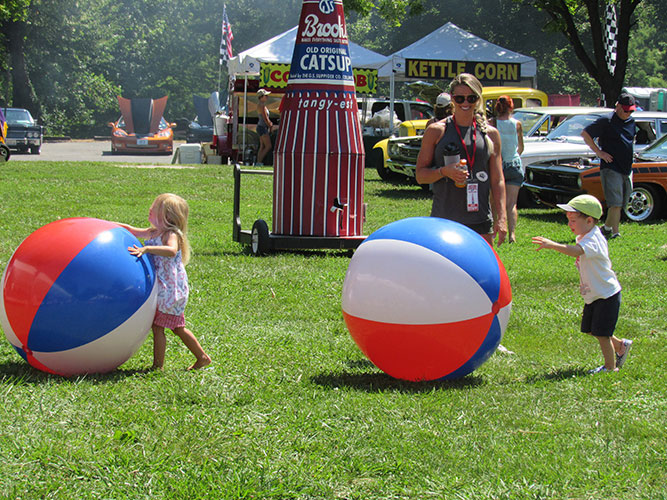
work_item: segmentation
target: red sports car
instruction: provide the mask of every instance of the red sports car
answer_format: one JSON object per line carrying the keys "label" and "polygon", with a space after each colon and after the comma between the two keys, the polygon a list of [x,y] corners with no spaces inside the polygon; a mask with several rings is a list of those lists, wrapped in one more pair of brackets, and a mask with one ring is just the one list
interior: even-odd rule
{"label": "red sports car", "polygon": [[135,98],[129,99],[118,96],[121,116],[117,121],[108,124],[112,128],[111,141],[111,153],[134,153],[173,154],[173,128],[177,124],[169,123],[164,119],[163,114],[168,97],[166,96],[158,99],[142,98]]}

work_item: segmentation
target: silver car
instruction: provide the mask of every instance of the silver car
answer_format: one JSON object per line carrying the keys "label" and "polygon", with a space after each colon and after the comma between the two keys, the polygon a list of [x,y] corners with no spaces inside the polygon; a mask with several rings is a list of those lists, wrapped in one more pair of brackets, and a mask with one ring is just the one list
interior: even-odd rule
{"label": "silver car", "polygon": [[[584,143],[581,133],[585,127],[597,119],[614,111],[599,111],[599,112],[577,115],[565,120],[545,137],[537,141],[526,143],[521,157],[524,167],[539,162],[553,162],[594,157],[594,152]],[[641,151],[663,135],[667,134],[667,112],[637,111],[632,114],[636,124],[635,152]]]}
{"label": "silver car", "polygon": [[513,111],[512,117],[521,122],[523,130],[524,142],[536,141],[545,136],[552,130],[565,120],[575,115],[593,113],[608,112],[612,112],[612,109],[596,107],[574,106],[545,106],[543,107],[532,107],[518,108]]}

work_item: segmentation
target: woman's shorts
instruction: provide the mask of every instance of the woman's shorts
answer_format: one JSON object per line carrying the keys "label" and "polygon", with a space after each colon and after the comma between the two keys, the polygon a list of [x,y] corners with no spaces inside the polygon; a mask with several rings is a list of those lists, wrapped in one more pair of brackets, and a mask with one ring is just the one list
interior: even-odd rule
{"label": "woman's shorts", "polygon": [[616,325],[618,319],[621,301],[621,291],[606,299],[599,299],[591,303],[584,306],[581,323],[581,332],[590,334],[597,337],[609,337],[613,335]]}
{"label": "woman's shorts", "polygon": [[256,128],[256,131],[257,133],[260,137],[269,134],[269,129],[266,125],[262,124],[258,124]]}
{"label": "woman's shorts", "polygon": [[175,315],[164,313],[156,309],[156,313],[152,324],[173,330],[174,328],[185,327],[185,321],[184,314],[179,315]]}
{"label": "woman's shorts", "polygon": [[517,160],[510,162],[503,162],[503,172],[506,185],[507,184],[521,186],[524,180],[524,175],[521,168],[521,160]]}
{"label": "woman's shorts", "polygon": [[628,201],[633,188],[631,175],[624,175],[609,168],[605,168],[600,170],[601,181],[605,198],[605,202],[608,207],[625,207]]}
{"label": "woman's shorts", "polygon": [[484,222],[475,224],[464,224],[469,228],[481,235],[490,234],[493,232],[493,220],[489,220]]}

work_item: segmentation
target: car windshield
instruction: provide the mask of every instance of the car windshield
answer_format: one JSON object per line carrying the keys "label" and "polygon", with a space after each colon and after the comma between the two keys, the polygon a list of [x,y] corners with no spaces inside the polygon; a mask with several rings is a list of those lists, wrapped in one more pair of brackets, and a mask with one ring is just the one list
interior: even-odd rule
{"label": "car windshield", "polygon": [[667,159],[667,134],[650,146],[645,149],[639,156],[640,158],[647,159]]}
{"label": "car windshield", "polygon": [[23,125],[27,125],[29,126],[34,124],[34,121],[31,115],[27,110],[23,109],[6,109],[5,112],[6,121],[10,124]]}
{"label": "car windshield", "polygon": [[583,115],[575,115],[564,121],[550,132],[546,137],[547,140],[561,141],[564,140],[572,142],[582,142],[581,133],[584,129],[584,128],[603,115],[595,114],[585,114]]}
{"label": "car windshield", "polygon": [[530,111],[516,111],[511,116],[521,122],[524,133],[524,135],[528,133],[544,116],[544,114]]}

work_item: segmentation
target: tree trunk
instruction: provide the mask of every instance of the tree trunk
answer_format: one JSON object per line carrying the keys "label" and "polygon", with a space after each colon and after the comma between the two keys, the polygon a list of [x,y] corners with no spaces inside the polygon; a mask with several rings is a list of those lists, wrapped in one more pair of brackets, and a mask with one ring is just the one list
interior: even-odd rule
{"label": "tree trunk", "polygon": [[26,30],[26,23],[22,21],[6,21],[2,26],[7,42],[7,47],[9,54],[9,58],[12,86],[12,106],[27,109],[38,119],[41,115],[41,107],[35,93],[29,77],[24,53]]}

